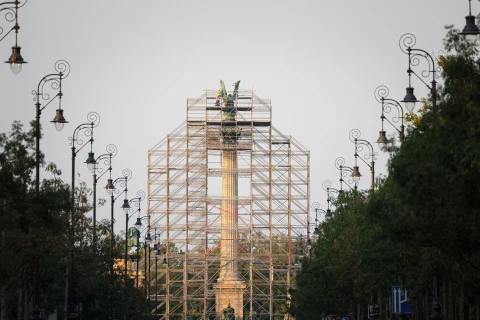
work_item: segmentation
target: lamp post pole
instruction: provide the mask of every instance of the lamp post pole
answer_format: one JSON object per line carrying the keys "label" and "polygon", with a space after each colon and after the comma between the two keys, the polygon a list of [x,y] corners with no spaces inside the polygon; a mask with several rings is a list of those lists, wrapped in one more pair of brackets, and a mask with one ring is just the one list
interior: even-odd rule
{"label": "lamp post pole", "polygon": [[157,235],[160,237],[159,233],[158,235],[157,232],[157,228],[154,228],[155,238],[155,242],[153,246],[153,251],[155,254],[155,314],[157,310],[158,297],[157,299],[158,293],[158,257],[160,257],[160,244],[158,240],[157,239]]}
{"label": "lamp post pole", "polygon": [[139,267],[139,248],[140,244],[139,242],[140,232],[138,229],[136,232],[137,238],[136,255],[136,287],[138,290],[138,285],[139,275],[138,271]]}
{"label": "lamp post pole", "polygon": [[[92,171],[93,173],[93,247],[94,255],[96,252],[96,188],[98,180],[108,171],[110,174],[110,181],[111,179],[111,172],[112,168],[111,164],[112,162],[112,158],[116,156],[117,152],[117,147],[113,144],[109,144],[106,148],[107,153],[101,155],[96,158],[94,167]],[[103,159],[104,164],[108,166],[107,170],[98,167],[98,165]],[[101,175],[97,176],[97,171]]]}
{"label": "lamp post pole", "polygon": [[[126,307],[127,303],[127,295],[128,273],[127,263],[128,261],[128,236],[129,238],[128,229],[128,222],[130,218],[134,214],[138,212],[140,216],[141,210],[141,203],[145,198],[145,192],[141,190],[136,193],[137,197],[128,200],[127,191],[125,189],[125,198],[123,203],[122,208],[125,214],[125,247],[124,273],[125,278],[124,281],[124,320],[128,319],[127,318],[127,311]],[[130,204],[134,205],[139,209],[133,210]]]}
{"label": "lamp post pole", "polygon": [[[0,42],[13,31],[15,31],[15,46],[12,47],[12,53],[8,60],[4,62],[10,64],[10,68],[12,72],[16,75],[21,71],[23,64],[27,63],[23,58],[20,53],[21,49],[18,45],[18,31],[20,28],[18,24],[18,9],[24,6],[28,0],[24,1],[23,5],[19,6],[20,2],[17,0],[13,1],[0,3],[0,12],[6,10],[5,19],[9,22],[15,21],[14,25],[4,36],[0,38]],[[0,36],[3,31],[0,27]]]}
{"label": "lamp post pole", "polygon": [[310,259],[312,255],[312,242],[310,238],[310,217],[309,217],[306,222],[307,224],[307,230],[306,243],[306,247],[309,260]]}
{"label": "lamp post pole", "polygon": [[147,260],[147,243],[148,242],[144,241],[144,276],[144,293],[146,297],[147,295]]}
{"label": "lamp post pole", "polygon": [[[160,248],[157,247],[157,251],[155,253],[155,309],[156,311],[158,300],[158,258],[160,255]],[[156,238],[157,234],[156,233],[156,228],[155,230],[155,240]],[[156,245],[158,246],[157,242]],[[154,241],[158,242],[157,241],[157,240]]]}
{"label": "lamp post pole", "polygon": [[[75,214],[75,164],[76,156],[87,144],[78,136],[82,131],[85,137],[89,137],[88,143],[93,144],[93,129],[100,123],[100,118],[97,112],[90,112],[87,116],[87,120],[90,121],[79,125],[75,129],[71,137],[69,137],[72,154],[72,164],[71,197],[71,215],[69,220],[70,228],[68,228],[69,236],[69,242],[70,260],[67,272],[70,276],[70,282],[67,286],[69,290],[66,290],[66,294],[70,295],[69,319],[76,319],[75,306],[75,297],[74,292],[75,288],[74,271],[74,234],[75,222],[74,218]],[[76,148],[75,143],[80,147],[77,151]],[[69,300],[67,296],[65,300]]]}
{"label": "lamp post pole", "polygon": [[156,228],[154,228],[154,244],[153,249],[155,256],[155,314],[157,310],[158,296],[158,259],[161,255],[160,248],[160,244],[158,240],[157,239],[157,235],[160,236],[160,234],[157,234]]}
{"label": "lamp post pole", "polygon": [[[370,169],[371,173],[371,184],[370,191],[373,192],[375,185],[375,160],[378,153],[374,151],[372,144],[366,140],[360,139],[361,133],[358,129],[351,130],[349,135],[350,139],[355,145],[355,151],[354,155],[355,159],[355,165],[353,168],[352,177],[356,184],[359,182],[361,175],[359,171],[358,163],[357,162],[357,158],[360,158]],[[359,157],[358,152],[363,151],[363,146],[367,146],[369,152],[362,157],[362,156]],[[370,160],[370,164],[366,161],[366,160]]]}
{"label": "lamp post pole", "polygon": [[[136,276],[137,280],[137,289],[139,285],[138,279],[139,259],[139,244],[140,230],[142,226],[141,220],[146,219],[150,219],[149,215],[144,216],[140,218],[140,211],[135,224],[135,228],[137,229],[137,262],[136,266],[137,274]],[[145,242],[144,253],[145,259],[144,263],[145,273],[145,280],[146,278],[146,263],[147,265],[146,256],[146,246],[150,244],[152,241],[150,233],[150,225],[148,224],[146,229],[147,233],[145,237]],[[145,287],[145,295],[146,293],[146,285]]]}
{"label": "lamp post pole", "polygon": [[[432,109],[435,115],[437,111],[436,104],[436,80],[438,76],[437,72],[440,71],[440,67],[436,66],[435,61],[429,53],[423,50],[414,48],[413,47],[416,43],[416,39],[414,35],[408,33],[401,36],[399,43],[401,51],[409,55],[409,67],[407,71],[409,78],[409,84],[410,82],[410,78],[412,73],[418,78],[430,89],[432,97]],[[471,15],[471,9],[470,14],[466,18],[467,24],[461,34],[469,41],[476,40],[474,36],[479,34],[478,27],[474,26],[475,22],[475,17]],[[441,310],[441,306],[438,301],[438,290],[439,292],[438,282],[439,274],[436,272],[434,283],[435,289],[435,299],[430,317],[433,320],[440,320],[444,318]],[[432,76],[431,86],[429,85],[412,70],[411,66],[417,66],[420,61],[420,57],[424,58],[428,63],[429,69],[425,70],[421,73],[422,77]],[[403,101],[407,101],[408,91],[407,87],[407,95]],[[411,111],[406,103],[406,107],[411,113]],[[413,96],[413,87],[411,91]],[[409,100],[413,100],[414,97]]]}
{"label": "lamp post pole", "polygon": [[[36,146],[35,153],[36,157],[35,164],[36,168],[35,191],[36,196],[39,197],[40,173],[40,139],[41,135],[40,124],[40,119],[41,113],[57,96],[59,99],[59,106],[56,111],[56,115],[53,121],[58,132],[60,131],[67,122],[63,116],[63,111],[61,108],[61,98],[63,94],[61,90],[62,79],[64,79],[69,75],[70,69],[69,63],[63,60],[60,60],[55,63],[55,69],[58,73],[49,74],[43,77],[39,82],[37,87],[37,91],[33,91],[36,110],[35,127],[35,134]],[[36,257],[35,286],[35,297],[34,308],[32,311],[32,319],[41,319],[40,314],[41,313],[40,302],[39,284],[40,280],[40,258]],[[50,100],[50,95],[43,90],[46,83],[51,83],[52,89],[60,91]],[[46,102],[45,106],[41,107],[40,98]]]}
{"label": "lamp post pole", "polygon": [[151,289],[150,283],[150,279],[151,261],[151,256],[150,243],[148,246],[148,272],[146,275],[146,280],[148,280],[146,283],[148,284],[147,291],[147,300],[150,301],[150,287]]}

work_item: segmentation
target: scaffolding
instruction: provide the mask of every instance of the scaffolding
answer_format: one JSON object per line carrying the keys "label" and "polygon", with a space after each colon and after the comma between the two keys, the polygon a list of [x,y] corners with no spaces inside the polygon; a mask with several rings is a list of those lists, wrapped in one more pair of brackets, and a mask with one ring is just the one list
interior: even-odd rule
{"label": "scaffolding", "polygon": [[[158,274],[150,277],[150,301],[157,301],[152,311],[160,319],[219,319],[215,307],[215,286],[221,270],[220,262],[221,214],[232,214],[222,209],[222,151],[235,150],[237,155],[238,191],[237,207],[238,223],[238,251],[236,259],[239,279],[246,285],[243,291],[243,319],[286,319],[288,289],[292,286],[295,269],[294,262],[299,249],[298,239],[309,235],[308,231],[310,191],[310,155],[308,150],[292,137],[283,134],[272,125],[272,101],[259,98],[253,90],[239,91],[235,101],[235,122],[225,120],[218,102],[216,90],[206,90],[198,99],[187,99],[186,120],[149,151],[148,203],[151,229],[155,228],[161,237],[162,258],[150,266],[150,274]],[[225,143],[226,132],[235,132],[235,143]]]}

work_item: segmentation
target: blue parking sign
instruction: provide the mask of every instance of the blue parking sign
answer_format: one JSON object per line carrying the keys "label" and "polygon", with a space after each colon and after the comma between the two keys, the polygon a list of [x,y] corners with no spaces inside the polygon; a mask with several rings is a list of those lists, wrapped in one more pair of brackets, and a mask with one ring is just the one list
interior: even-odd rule
{"label": "blue parking sign", "polygon": [[392,286],[392,313],[396,314],[401,313],[412,313],[412,302],[409,297],[411,293],[409,289],[404,289],[403,290],[401,286]]}

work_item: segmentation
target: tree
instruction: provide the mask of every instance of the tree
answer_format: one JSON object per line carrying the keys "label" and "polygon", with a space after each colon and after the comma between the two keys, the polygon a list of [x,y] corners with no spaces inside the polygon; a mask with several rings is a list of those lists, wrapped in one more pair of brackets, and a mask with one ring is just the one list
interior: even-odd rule
{"label": "tree", "polygon": [[[45,315],[58,310],[58,318],[66,318],[68,309],[62,307],[69,304],[68,297],[73,298],[74,309],[85,319],[119,319],[123,317],[123,306],[128,305],[129,318],[141,318],[149,314],[146,297],[132,286],[127,286],[127,300],[124,299],[124,277],[120,270],[113,271],[113,257],[122,255],[124,242],[119,240],[112,253],[109,239],[98,243],[98,250],[94,254],[92,246],[92,220],[85,215],[90,211],[89,196],[91,192],[83,182],[76,189],[76,204],[72,207],[70,186],[62,181],[61,172],[52,162],[45,167],[47,178],[41,181],[38,195],[33,185],[32,174],[35,164],[33,131],[25,132],[20,122],[14,122],[10,133],[0,134],[0,249],[2,253],[2,260],[8,263],[0,263],[0,319],[23,319],[30,314],[36,281],[36,271],[39,264],[38,273],[41,302]],[[100,222],[99,233],[109,229],[109,222]]]}
{"label": "tree", "polygon": [[392,156],[388,165],[388,177],[378,181],[378,189],[372,193],[359,194],[352,192],[338,196],[336,213],[321,225],[322,235],[315,245],[313,259],[304,261],[296,279],[296,288],[292,292],[291,312],[299,319],[308,319],[331,313],[349,313],[351,298],[365,303],[371,301],[370,292],[376,292],[380,297],[389,295],[391,285],[401,285],[411,289],[416,306],[417,318],[426,317],[432,312],[427,306],[437,294],[433,290],[432,279],[435,274],[442,275],[438,296],[443,307],[444,319],[464,319],[468,307],[471,316],[480,314],[478,306],[480,302],[475,293],[479,291],[480,251],[480,149],[478,143],[480,136],[480,66],[476,48],[461,38],[457,30],[450,28],[444,42],[448,55],[440,57],[439,64],[443,68],[442,77],[445,84],[437,90],[437,109],[433,111],[430,99],[425,100],[421,115],[412,118],[414,125],[409,128],[406,140]]}

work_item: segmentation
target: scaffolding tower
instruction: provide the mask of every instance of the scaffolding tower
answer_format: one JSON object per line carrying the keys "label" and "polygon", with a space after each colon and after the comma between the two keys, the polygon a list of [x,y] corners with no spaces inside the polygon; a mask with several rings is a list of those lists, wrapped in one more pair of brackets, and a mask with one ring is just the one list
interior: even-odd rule
{"label": "scaffolding tower", "polygon": [[[308,150],[292,137],[283,134],[272,125],[272,109],[271,100],[260,99],[252,90],[238,92],[234,102],[236,116],[234,121],[225,121],[218,99],[217,90],[206,90],[199,98],[187,99],[186,120],[149,151],[148,168],[148,209],[150,229],[155,228],[160,237],[161,259],[150,265],[150,282],[149,300],[156,302],[152,312],[161,319],[220,319],[216,306],[215,287],[222,270],[221,253],[222,215],[234,214],[222,208],[222,155],[225,150],[236,150],[236,173],[238,177],[238,191],[235,214],[238,221],[236,233],[238,246],[235,261],[239,279],[243,282],[243,319],[285,319],[286,315],[288,290],[291,286],[295,270],[294,262],[302,244],[301,240],[310,237],[308,231],[310,191],[310,155]],[[235,143],[225,144],[225,132],[235,132]]]}

